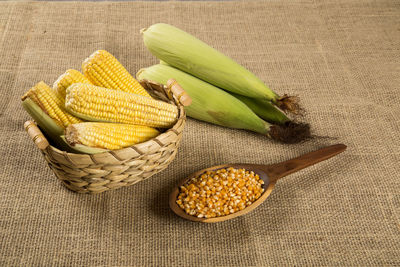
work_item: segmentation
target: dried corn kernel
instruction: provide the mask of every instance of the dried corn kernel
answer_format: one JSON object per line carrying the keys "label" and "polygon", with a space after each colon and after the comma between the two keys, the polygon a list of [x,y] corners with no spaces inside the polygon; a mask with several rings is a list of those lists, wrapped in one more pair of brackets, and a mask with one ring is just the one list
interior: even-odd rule
{"label": "dried corn kernel", "polygon": [[226,169],[221,169],[214,171],[208,171],[198,177],[194,177],[181,186],[179,195],[176,202],[187,214],[202,218],[209,218],[228,215],[244,209],[258,199],[264,191],[263,185],[264,183],[262,179],[252,171],[247,171],[244,169],[236,169],[231,167]]}

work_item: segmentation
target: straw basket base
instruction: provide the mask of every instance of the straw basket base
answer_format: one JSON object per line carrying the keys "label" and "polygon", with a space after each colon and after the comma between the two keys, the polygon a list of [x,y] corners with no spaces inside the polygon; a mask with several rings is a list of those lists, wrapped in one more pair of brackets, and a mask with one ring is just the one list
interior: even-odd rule
{"label": "straw basket base", "polygon": [[53,164],[49,164],[50,167],[61,182],[69,189],[78,193],[86,193],[97,194],[112,189],[117,189],[125,186],[129,186],[148,178],[157,173],[167,168],[169,164],[176,157],[176,151],[173,152],[165,158],[160,158],[162,162],[158,161],[154,162],[149,166],[146,164],[138,168],[134,167],[129,167],[124,173],[114,172],[110,171],[107,175],[93,174],[97,169],[95,165],[95,169],[86,168],[86,174],[81,173],[81,177],[77,176],[73,179],[71,172],[68,176],[63,168],[58,168]]}

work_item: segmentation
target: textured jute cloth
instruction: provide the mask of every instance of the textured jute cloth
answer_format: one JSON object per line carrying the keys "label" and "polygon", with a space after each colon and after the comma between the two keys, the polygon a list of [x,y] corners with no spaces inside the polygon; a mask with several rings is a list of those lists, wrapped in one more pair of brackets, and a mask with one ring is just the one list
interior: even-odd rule
{"label": "textured jute cloth", "polygon": [[[362,1],[354,0],[332,1],[274,1],[261,2],[153,2],[87,3],[7,2],[0,3],[0,156],[0,266],[214,266],[351,265],[365,266],[400,265],[400,142],[399,134],[400,100],[400,5],[398,1]],[[96,49],[106,49],[116,56],[132,73],[158,62],[144,47],[139,30],[157,22],[170,23],[198,37],[239,62],[255,73],[275,91],[299,96],[307,113],[304,119],[311,123],[314,134],[331,138],[318,138],[301,144],[285,145],[273,142],[263,136],[245,131],[228,129],[189,119],[177,157],[166,170],[138,184],[98,195],[82,195],[70,191],[60,184],[23,128],[23,124],[29,117],[21,107],[20,96],[40,79],[50,84],[68,68],[79,68],[82,61]],[[167,203],[169,193],[174,184],[196,170],[212,165],[230,162],[276,163],[333,143],[348,144],[348,150],[333,158],[286,177],[278,182],[270,197],[259,207],[248,215],[217,224],[200,224],[184,220],[171,213]]]}

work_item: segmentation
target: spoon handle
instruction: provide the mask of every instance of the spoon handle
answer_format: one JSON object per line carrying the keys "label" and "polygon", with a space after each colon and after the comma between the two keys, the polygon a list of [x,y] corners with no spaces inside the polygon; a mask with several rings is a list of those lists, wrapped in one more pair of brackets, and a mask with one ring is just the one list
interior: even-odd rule
{"label": "spoon handle", "polygon": [[279,179],[290,174],[312,165],[330,158],[344,151],[347,146],[343,144],[335,144],[337,145],[332,145],[303,155],[299,157],[286,161],[279,163],[266,166],[263,168],[269,176],[270,182],[275,182]]}

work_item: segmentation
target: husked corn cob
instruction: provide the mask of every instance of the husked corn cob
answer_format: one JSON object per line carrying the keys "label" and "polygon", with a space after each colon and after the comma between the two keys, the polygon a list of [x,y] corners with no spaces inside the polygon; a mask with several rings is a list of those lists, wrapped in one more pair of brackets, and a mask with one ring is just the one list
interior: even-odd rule
{"label": "husked corn cob", "polygon": [[28,97],[28,98],[23,99],[22,104],[23,107],[27,112],[34,120],[44,133],[55,143],[59,143],[59,136],[61,136],[64,132],[64,128],[59,125],[56,121],[45,113],[33,100]]}
{"label": "husked corn cob", "polygon": [[107,149],[119,149],[146,141],[158,135],[159,131],[153,128],[145,126],[127,124],[113,123],[89,122],[82,122],[84,123],[73,124],[67,127],[65,131],[65,137],[68,143],[73,146],[76,144],[80,144],[92,147]]}
{"label": "husked corn cob", "polygon": [[99,50],[90,55],[82,64],[82,69],[85,76],[95,85],[107,88],[138,94],[143,96],[150,97],[146,90],[142,87],[138,81],[132,77],[129,73],[115,57],[108,52],[104,50]]}
{"label": "husked corn cob", "polygon": [[29,98],[34,102],[50,117],[60,126],[64,128],[70,124],[82,122],[82,120],[72,115],[65,111],[64,106],[64,99],[57,93],[52,90],[48,85],[41,81],[24,94],[22,100]]}
{"label": "husked corn cob", "polygon": [[46,136],[50,140],[52,145],[56,146],[58,149],[69,152],[76,153],[94,154],[99,153],[106,151],[105,149],[95,148],[89,147],[82,145],[70,146],[66,141],[64,136],[64,128],[57,124],[55,120],[47,115],[33,100],[28,97],[22,101],[22,106],[31,116]]}
{"label": "husked corn cob", "polygon": [[65,92],[67,87],[74,83],[84,83],[91,84],[91,82],[80,72],[74,69],[68,69],[65,73],[60,76],[54,83],[53,85],[53,89],[64,99],[66,94]]}
{"label": "husked corn cob", "polygon": [[111,122],[115,122],[148,126],[155,127],[167,128],[173,125],[177,119],[178,115],[178,110],[176,106],[168,103],[143,96],[96,86],[87,84],[78,83],[72,85],[67,89],[65,106],[68,111],[77,116],[83,119],[91,121]]}

